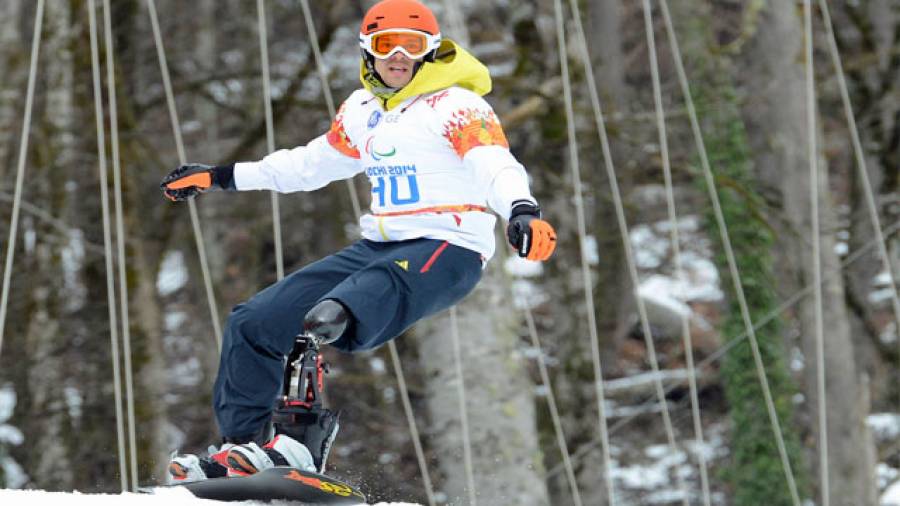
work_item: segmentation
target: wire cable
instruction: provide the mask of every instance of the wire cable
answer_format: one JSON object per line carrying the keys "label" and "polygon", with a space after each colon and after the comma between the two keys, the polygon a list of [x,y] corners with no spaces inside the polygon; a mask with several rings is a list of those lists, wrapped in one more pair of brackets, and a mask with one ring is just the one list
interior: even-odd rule
{"label": "wire cable", "polygon": [[725,252],[730,274],[746,332],[749,340],[757,374],[762,390],[767,411],[774,434],[786,480],[794,506],[800,506],[800,499],[790,462],[788,458],[783,435],[766,374],[764,365],[749,310],[737,264],[708,157],[695,107],[688,82],[676,36],[671,20],[667,0],[659,0],[668,33],[679,82],[686,103],[693,134],[700,159],[707,188]]}
{"label": "wire cable", "polygon": [[401,367],[401,360],[396,346],[389,346],[389,351],[391,356],[395,371],[402,403],[407,414],[407,421],[420,470],[423,470],[422,474],[423,482],[428,500],[430,506],[436,506],[437,503],[430,475],[427,471],[427,464],[421,442],[421,438],[414,418],[408,390],[404,375]]}
{"label": "wire cable", "polygon": [[107,70],[107,88],[109,104],[111,150],[113,170],[114,208],[116,224],[116,234],[120,305],[122,328],[124,372],[125,386],[126,418],[127,422],[132,490],[136,490],[138,479],[136,433],[134,407],[134,396],[129,315],[128,310],[128,295],[122,193],[122,184],[118,130],[114,55],[111,18],[111,8],[109,0],[104,0],[104,27]]}
{"label": "wire cable", "polygon": [[812,259],[814,296],[815,339],[817,404],[818,410],[820,491],[822,506],[830,506],[826,385],[824,346],[822,272],[821,274],[821,248],[819,202],[819,186],[820,182],[818,162],[816,107],[811,0],[803,0],[803,11],[805,52],[806,102],[810,190]]}
{"label": "wire cable", "polygon": [[94,100],[98,148],[99,175],[104,245],[104,255],[107,286],[107,298],[110,328],[110,346],[112,361],[114,398],[116,419],[118,457],[121,492],[128,490],[128,473],[126,461],[126,447],[122,405],[121,378],[118,333],[118,321],[116,309],[115,269],[113,263],[107,168],[106,157],[105,131],[101,83],[95,0],[88,0],[90,42]]}
{"label": "wire cable", "polygon": [[[683,284],[686,279],[681,256],[679,225],[676,211],[665,119],[665,113],[662,101],[662,96],[651,6],[648,0],[643,0],[643,7],[654,98],[655,109],[662,161],[668,215],[670,226],[670,241],[673,251],[676,277],[682,284],[682,291],[679,298],[684,302]],[[680,322],[687,366],[692,417],[696,441],[701,449],[697,454],[701,479],[701,487],[704,506],[711,505],[707,465],[703,449],[704,442],[694,366],[692,338],[687,313],[681,313]],[[688,497],[683,479],[679,479],[680,485],[684,491],[683,502],[687,505]],[[673,437],[669,440],[670,448],[673,452],[677,451]],[[660,380],[659,387],[663,387]]]}
{"label": "wire cable", "polygon": [[[304,14],[310,42],[313,52],[321,82],[324,96],[329,113],[332,118],[336,116],[336,108],[331,91],[327,72],[317,38],[315,25],[312,20],[312,15],[308,4],[308,0],[301,0],[300,4]],[[347,179],[346,183],[355,217],[358,220],[362,213],[359,197],[352,179]]]}
{"label": "wire cable", "polygon": [[[618,187],[614,176],[615,172],[604,119],[588,50],[588,45],[581,19],[581,15],[577,0],[570,0],[570,7],[572,12],[578,44],[579,53],[586,75],[585,77],[601,143],[601,147],[606,165],[607,173],[613,175],[610,179],[613,190],[614,198],[618,196]],[[603,377],[600,359],[599,340],[596,329],[596,322],[590,325],[591,333],[592,359],[595,377],[595,385],[598,401],[598,413],[603,464],[604,464],[608,503],[612,505],[616,504],[615,488],[612,476],[612,462],[610,451],[609,431],[605,410],[606,401],[603,386]],[[588,313],[590,321],[593,321],[593,295],[585,301],[591,309]],[[582,244],[582,269],[584,277],[584,263],[586,259],[586,247]],[[580,199],[580,191],[576,199],[576,207]],[[564,85],[568,79],[568,73],[565,74]],[[579,236],[583,239],[583,232],[579,229]],[[566,84],[565,88],[571,88],[571,84]],[[561,59],[566,57],[561,53]],[[560,23],[556,29],[560,30]]]}
{"label": "wire cable", "polygon": [[[812,285],[807,285],[790,296],[781,304],[753,323],[754,330],[759,330],[781,314],[792,308],[803,299],[811,294],[814,289]],[[729,338],[725,343],[708,356],[696,364],[696,369],[702,369],[711,365],[722,358],[738,345],[747,339],[747,332],[746,331]],[[870,250],[875,247],[877,239],[872,239],[848,256],[841,264],[841,270],[825,274],[823,278],[823,282],[842,275],[842,270],[862,258]],[[610,428],[610,434],[614,434],[642,415],[642,409],[658,404],[655,394],[640,404],[633,414],[622,418]],[[572,456],[573,460],[580,460],[586,455],[588,451],[600,444],[600,440],[595,438],[591,443],[583,445]],[[885,229],[883,233],[888,235],[900,230],[900,220]],[[558,465],[548,470],[547,476],[552,477],[563,471],[562,465]],[[666,389],[666,395],[672,392],[681,385],[681,381],[674,381]]]}
{"label": "wire cable", "polygon": [[[155,0],[146,0],[151,21],[152,29],[168,105],[170,119],[180,164],[187,164],[182,134],[173,92],[155,4]],[[217,349],[221,351],[222,341],[222,333],[218,310],[205,248],[197,207],[193,198],[188,201],[191,221],[199,259],[216,341]]]}
{"label": "wire cable", "polygon": [[[258,28],[260,43],[262,80],[263,84],[264,109],[267,139],[267,153],[275,152],[275,141],[273,115],[271,97],[271,85],[267,35],[267,27],[264,0],[257,0],[258,22]],[[276,261],[276,276],[279,281],[284,278],[284,262],[282,232],[280,216],[280,210],[278,192],[270,191],[272,211],[274,246]]]}
{"label": "wire cable", "polygon": [[465,377],[463,371],[457,306],[450,307],[451,335],[456,373],[459,382],[458,389],[461,429],[463,441],[463,449],[464,465],[467,483],[467,489],[470,506],[477,506],[477,497],[475,483],[468,415]]}
{"label": "wire cable", "polygon": [[37,68],[43,21],[44,0],[38,0],[32,43],[23,125],[21,135],[15,187],[4,271],[2,291],[0,298],[0,354],[2,350],[10,286],[21,205],[28,148],[29,134],[31,126]]}
{"label": "wire cable", "polygon": [[882,229],[872,183],[869,178],[867,166],[856,122],[840,55],[827,2],[823,0],[819,0],[819,7],[822,14],[828,42],[829,50],[836,73],[843,106],[851,136],[858,171],[865,194],[867,207],[877,240],[878,251],[883,263],[883,267],[889,278],[889,285],[897,333],[900,334],[900,299],[898,299],[897,276],[893,273],[891,261],[887,248],[887,241]]}

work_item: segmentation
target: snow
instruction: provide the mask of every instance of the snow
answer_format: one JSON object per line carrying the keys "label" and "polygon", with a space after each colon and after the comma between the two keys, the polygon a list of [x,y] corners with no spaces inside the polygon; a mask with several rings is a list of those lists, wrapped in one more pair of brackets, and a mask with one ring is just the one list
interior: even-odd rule
{"label": "snow", "polygon": [[[16,403],[16,393],[9,384],[0,388],[0,445],[4,446],[9,445],[21,445],[24,441],[24,436],[19,429],[10,425],[4,423],[12,416]],[[11,486],[15,487],[22,486],[29,479],[20,466],[11,457],[0,455],[0,466],[7,482]],[[8,502],[0,501],[0,504],[9,504]]]}
{"label": "snow", "polygon": [[653,275],[642,283],[638,289],[638,295],[644,302],[650,321],[663,329],[667,336],[678,336],[681,332],[682,319],[690,318],[692,308],[677,298],[676,293],[678,292],[677,283],[671,278],[659,275]]}
{"label": "snow", "polygon": [[69,239],[65,247],[60,252],[63,275],[63,285],[70,293],[65,302],[66,308],[70,311],[76,311],[82,307],[87,299],[87,288],[80,281],[80,274],[82,271],[85,255],[85,248],[83,234],[80,230],[70,230]]}
{"label": "snow", "polygon": [[23,237],[24,248],[25,252],[29,253],[33,253],[36,245],[37,237],[36,231],[32,228],[26,227]]}
{"label": "snow", "polygon": [[10,384],[0,388],[0,423],[4,422],[11,417],[16,403],[16,394]]}
{"label": "snow", "polygon": [[549,297],[540,286],[527,280],[521,279],[517,279],[512,282],[512,289],[515,307],[519,309],[530,308],[534,308],[547,301]]}
{"label": "snow", "polygon": [[877,305],[892,299],[893,295],[893,289],[889,287],[881,289],[872,291],[868,296],[868,300],[872,305]]}
{"label": "snow", "polygon": [[610,395],[614,395],[621,391],[626,391],[646,385],[655,382],[658,377],[662,383],[687,381],[689,377],[689,371],[686,369],[672,369],[668,370],[662,370],[658,373],[650,372],[641,373],[611,380],[604,381],[604,390]]}
{"label": "snow", "polygon": [[882,271],[872,278],[872,286],[878,288],[869,293],[868,298],[869,302],[874,305],[880,304],[889,300],[892,299],[894,292],[892,275],[887,271]]}
{"label": "snow", "polygon": [[896,323],[892,322],[885,326],[885,327],[879,336],[880,341],[885,344],[891,344],[897,341],[898,335]]}
{"label": "snow", "polygon": [[0,442],[15,445],[21,445],[24,441],[24,437],[20,430],[10,425],[3,424],[5,425],[0,425]]}
{"label": "snow", "polygon": [[164,314],[164,321],[165,329],[169,332],[175,332],[181,329],[188,319],[187,313],[180,311],[174,311]]}
{"label": "snow", "polygon": [[900,478],[900,471],[882,462],[877,464],[876,469],[879,490],[883,490],[890,484]]}
{"label": "snow", "polygon": [[867,424],[874,438],[879,441],[889,441],[897,438],[900,433],[900,415],[893,413],[876,413],[867,416]]}
{"label": "snow", "polygon": [[162,296],[167,296],[172,294],[186,285],[188,281],[188,274],[183,255],[180,251],[170,251],[165,256],[161,265],[156,283],[158,292]]}
{"label": "snow", "polygon": [[900,506],[900,481],[899,481],[892,484],[885,490],[880,499],[881,506]]}
{"label": "snow", "polygon": [[[16,395],[14,390],[10,386],[6,386],[0,389],[0,444],[7,445],[20,445],[24,441],[24,437],[20,430],[15,427],[4,423],[12,416],[13,410],[16,404]],[[0,465],[5,462],[0,458]]]}
{"label": "snow", "polygon": [[[51,504],[63,506],[99,506],[138,505],[193,506],[222,506],[222,502],[196,498],[188,490],[179,488],[163,489],[155,489],[153,494],[124,493],[120,494],[84,494],[77,492],[52,492],[28,490],[12,490],[0,489],[0,504]],[[266,503],[255,501],[229,502],[228,504],[238,506],[290,506],[290,502],[278,501]],[[414,503],[379,503],[375,506],[419,506]]]}
{"label": "snow", "polygon": [[386,373],[386,366],[385,362],[382,358],[373,356],[369,360],[369,364],[370,368],[373,372],[377,374],[382,375]]}
{"label": "snow", "polygon": [[792,371],[797,372],[802,371],[805,367],[805,357],[800,349],[796,347],[792,347],[790,355],[790,367]]}
{"label": "snow", "polygon": [[893,281],[891,275],[888,271],[882,271],[874,277],[873,281],[873,285],[882,287],[885,286],[891,286]]}
{"label": "snow", "polygon": [[654,269],[661,266],[668,249],[668,242],[660,240],[649,225],[639,225],[632,228],[630,234],[630,239],[634,250],[635,260],[638,267],[642,269]]}
{"label": "snow", "polygon": [[540,276],[543,272],[543,264],[540,262],[529,261],[517,256],[509,256],[505,262],[504,267],[507,273],[516,277],[535,277]]}
{"label": "snow", "polygon": [[66,386],[63,391],[66,404],[69,415],[72,419],[77,420],[81,419],[82,413],[83,397],[79,389],[73,386]]}

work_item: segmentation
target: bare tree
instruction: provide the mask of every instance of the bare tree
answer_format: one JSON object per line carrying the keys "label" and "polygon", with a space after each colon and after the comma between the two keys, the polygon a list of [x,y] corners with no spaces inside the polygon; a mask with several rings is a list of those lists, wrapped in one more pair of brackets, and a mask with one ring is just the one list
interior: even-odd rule
{"label": "bare tree", "polygon": [[500,262],[495,259],[476,290],[458,306],[462,378],[457,375],[450,316],[448,312],[419,325],[415,331],[420,340],[419,351],[424,370],[433,444],[444,479],[443,489],[454,502],[465,502],[468,496],[459,395],[459,388],[465,389],[476,496],[480,504],[546,505],[548,501],[538,440],[532,384],[528,373],[526,360],[515,329],[521,323],[520,316],[502,279]]}
{"label": "bare tree", "polygon": [[[803,40],[802,20],[794,6],[784,2],[771,2],[762,13],[755,32],[745,50],[742,76],[749,96],[744,108],[744,115],[755,157],[756,175],[765,187],[774,213],[778,248],[788,254],[782,255],[779,262],[783,271],[781,288],[789,293],[813,281],[813,263],[810,257],[810,191],[804,72],[802,64]],[[856,364],[845,304],[843,283],[841,277],[827,276],[822,285],[825,338],[825,364],[828,416],[829,475],[832,504],[875,504],[872,446],[865,422],[869,407],[861,404],[862,386]],[[811,428],[818,438],[816,379],[814,297],[800,302],[797,318],[801,346],[805,357],[804,388]],[[834,249],[835,217],[828,188],[826,163],[820,158],[821,261],[823,273],[839,272],[840,265]]]}

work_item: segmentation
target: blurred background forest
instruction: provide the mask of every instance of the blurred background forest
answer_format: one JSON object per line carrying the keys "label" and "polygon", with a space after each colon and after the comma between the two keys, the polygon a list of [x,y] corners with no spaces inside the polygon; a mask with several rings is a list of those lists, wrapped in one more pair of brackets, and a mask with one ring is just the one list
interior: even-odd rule
{"label": "blurred background forest", "polygon": [[[476,291],[459,305],[455,328],[448,312],[422,323],[395,340],[434,494],[419,469],[389,349],[346,356],[327,349],[329,403],[343,410],[342,427],[330,460],[330,473],[359,485],[374,500],[525,505],[607,504],[612,483],[617,504],[703,504],[705,487],[711,504],[796,504],[791,495],[823,504],[823,478],[828,477],[831,504],[878,504],[900,478],[897,301],[872,222],[869,201],[875,204],[895,279],[900,265],[900,4],[894,0],[828,1],[873,200],[866,196],[822,11],[813,3],[820,274],[814,256],[802,2],[787,0],[675,0],[668,4],[726,222],[784,443],[782,459],[757,375],[756,363],[714,215],[660,3],[651,1],[668,150],[659,138],[643,5],[639,0],[578,0],[593,72],[586,73],[570,2],[562,2],[566,62],[560,59],[555,2],[548,0],[428,1],[448,38],[461,41],[491,69],[495,90],[488,96],[547,216],[559,232],[559,246],[552,260],[540,266],[495,257]],[[0,356],[0,486],[112,492],[121,490],[90,36],[89,0],[46,1],[18,230]],[[160,482],[170,450],[199,451],[218,440],[209,394],[217,366],[217,347],[187,204],[165,201],[157,185],[179,162],[149,12],[145,0],[110,1],[122,198],[127,303],[140,485]],[[188,160],[212,164],[259,159],[268,152],[258,5],[250,0],[155,0]],[[328,87],[338,104],[359,86],[357,31],[370,0],[311,0],[307,19],[301,0],[265,0],[274,144],[289,149],[326,132],[331,119],[307,28],[311,19],[327,72]],[[196,200],[220,320],[236,305],[277,279],[272,207],[267,193],[207,194]],[[0,13],[0,240],[7,255],[38,1],[1,0]],[[346,184],[334,183],[317,192],[279,196],[285,269],[289,272],[345,246],[359,235]],[[594,76],[626,220],[630,251],[625,249],[587,80]],[[829,472],[821,472],[816,300],[822,301]],[[680,256],[671,244],[663,168],[671,163]],[[110,203],[114,189],[105,56],[102,70]],[[562,62],[569,69],[577,150],[570,150]],[[601,431],[595,369],[601,367],[606,429]],[[352,182],[366,207],[370,190],[361,176]],[[578,209],[583,206],[587,236],[580,239]],[[696,396],[691,395],[690,365],[696,365]],[[461,361],[454,358],[454,329],[458,330]],[[461,418],[459,388],[464,386],[466,419]],[[688,322],[692,346],[683,340],[682,321]],[[665,405],[656,398],[659,384],[665,386]],[[628,266],[633,252],[637,286]],[[570,169],[577,160],[581,183]]]}

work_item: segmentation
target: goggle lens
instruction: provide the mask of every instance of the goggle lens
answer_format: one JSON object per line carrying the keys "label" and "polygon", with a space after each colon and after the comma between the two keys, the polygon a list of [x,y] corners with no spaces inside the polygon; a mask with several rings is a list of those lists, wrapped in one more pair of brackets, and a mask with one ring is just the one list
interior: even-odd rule
{"label": "goggle lens", "polygon": [[385,32],[376,34],[372,38],[371,48],[374,55],[379,56],[386,56],[398,46],[402,47],[408,54],[415,58],[424,55],[427,51],[427,37],[423,34],[404,32]]}

